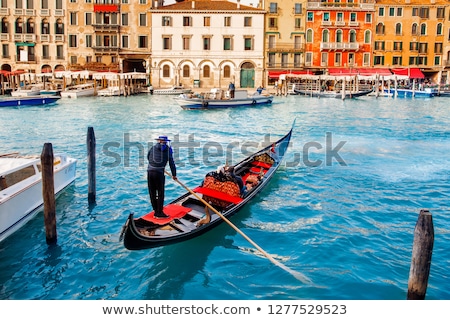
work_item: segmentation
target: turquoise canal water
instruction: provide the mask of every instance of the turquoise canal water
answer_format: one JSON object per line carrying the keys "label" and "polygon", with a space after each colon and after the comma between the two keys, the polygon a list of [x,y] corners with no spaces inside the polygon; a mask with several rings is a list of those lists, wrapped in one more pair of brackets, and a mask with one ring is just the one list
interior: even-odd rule
{"label": "turquoise canal water", "polygon": [[[202,111],[186,111],[177,106],[172,97],[141,95],[129,97],[82,98],[77,100],[60,100],[56,105],[43,107],[1,108],[0,113],[1,153],[17,152],[40,155],[44,143],[51,142],[55,153],[66,152],[78,159],[77,180],[57,198],[57,246],[49,247],[46,243],[42,211],[17,233],[0,243],[0,299],[6,299],[269,299],[406,299],[414,231],[420,209],[432,212],[435,236],[430,276],[426,298],[432,300],[450,299],[450,214],[449,210],[450,98],[400,99],[367,97],[346,101],[293,96],[276,98],[273,105],[264,107]],[[227,160],[234,162],[244,157],[241,147],[251,150],[269,139],[273,141],[287,133],[295,118],[296,123],[286,160],[265,190],[231,219],[233,223],[256,243],[286,266],[310,279],[311,283],[302,282],[264,257],[242,236],[225,223],[201,237],[183,243],[142,251],[127,251],[118,239],[129,212],[142,215],[150,210],[146,181],[145,154],[157,135],[166,134],[173,138],[180,182],[194,188],[206,173]],[[86,155],[86,135],[89,126],[94,128],[97,146],[97,202],[89,206]],[[166,203],[185,191],[183,187],[167,179]]]}

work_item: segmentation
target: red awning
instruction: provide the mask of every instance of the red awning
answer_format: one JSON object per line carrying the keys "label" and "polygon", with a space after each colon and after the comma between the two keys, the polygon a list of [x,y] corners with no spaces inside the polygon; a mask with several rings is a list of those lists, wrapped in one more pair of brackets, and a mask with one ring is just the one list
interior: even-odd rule
{"label": "red awning", "polygon": [[409,78],[414,79],[424,79],[425,77],[421,70],[418,68],[397,68],[395,69],[391,69],[392,72],[396,75],[408,76]]}
{"label": "red awning", "polygon": [[119,12],[119,6],[114,4],[94,4],[94,12],[115,12],[115,13]]}
{"label": "red awning", "polygon": [[389,69],[385,68],[360,68],[356,70],[358,70],[358,74],[364,76],[370,76],[377,75],[384,76],[388,76],[392,75],[392,73]]}
{"label": "red awning", "polygon": [[291,71],[283,70],[281,71],[269,71],[268,76],[273,79],[277,79],[281,76],[279,75],[285,75],[292,76],[306,74],[311,74],[310,71],[305,70],[297,71]]}
{"label": "red awning", "polygon": [[358,74],[358,73],[357,69],[353,68],[328,68],[328,75],[333,76],[354,76]]}

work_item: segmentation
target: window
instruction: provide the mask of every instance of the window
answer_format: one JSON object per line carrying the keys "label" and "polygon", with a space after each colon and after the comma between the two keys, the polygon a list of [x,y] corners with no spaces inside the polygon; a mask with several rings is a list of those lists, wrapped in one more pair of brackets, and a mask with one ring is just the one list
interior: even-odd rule
{"label": "window", "polygon": [[204,36],[203,39],[203,50],[211,50],[211,37],[209,36]]}
{"label": "window", "polygon": [[294,67],[299,68],[297,67],[301,67],[301,54],[297,53],[295,54],[294,55]]}
{"label": "window", "polygon": [[395,34],[398,35],[402,35],[402,27],[401,23],[397,23],[395,27]]}
{"label": "window", "polygon": [[374,45],[374,49],[377,50],[384,50],[385,48],[385,42],[383,41],[375,41]]}
{"label": "window", "polygon": [[288,67],[288,53],[282,53],[281,60],[281,66],[284,68]]}
{"label": "window", "polygon": [[402,63],[402,57],[396,57],[394,56],[392,60],[392,65],[401,65]]}
{"label": "window", "polygon": [[[41,34],[49,34],[50,32],[50,27],[49,23],[47,19],[44,19],[41,24]],[[3,33],[3,29],[2,27],[2,31]]]}
{"label": "window", "polygon": [[342,12],[338,12],[336,17],[336,21],[341,23],[344,22],[344,16]]}
{"label": "window", "polygon": [[122,13],[121,18],[122,16],[121,20],[122,26],[128,26],[128,13]]}
{"label": "window", "polygon": [[294,13],[297,14],[302,14],[302,3],[295,3],[294,8]]}
{"label": "window", "polygon": [[92,25],[92,13],[90,12],[86,12],[85,15],[85,25]]}
{"label": "window", "polygon": [[89,34],[85,36],[86,47],[90,48],[91,46],[92,48],[92,35],[89,35]]}
{"label": "window", "polygon": [[277,28],[277,18],[275,18],[269,17],[268,22],[268,27],[271,28]]}
{"label": "window", "polygon": [[147,48],[148,46],[148,40],[147,36],[139,36],[138,39],[138,48]]}
{"label": "window", "polygon": [[366,30],[364,34],[364,43],[366,44],[370,44],[371,42],[371,32],[370,30]]}
{"label": "window", "polygon": [[435,43],[434,48],[434,53],[437,54],[442,54],[443,52],[443,43]]}
{"label": "window", "polygon": [[229,36],[225,36],[223,40],[223,50],[232,50],[232,38]]}
{"label": "window", "polygon": [[375,56],[374,59],[374,65],[384,65],[384,56]]}
{"label": "window", "polygon": [[49,9],[48,2],[48,0],[42,0],[41,7],[41,9]]}
{"label": "window", "polygon": [[230,27],[231,25],[231,17],[224,17],[224,26],[226,27]]}
{"label": "window", "polygon": [[418,57],[409,57],[409,65],[417,65],[418,63]]}
{"label": "window", "polygon": [[399,16],[402,16],[403,14],[403,8],[399,7],[397,9],[397,14],[395,15]]}
{"label": "window", "polygon": [[167,16],[163,16],[162,19],[162,26],[171,26],[172,24],[172,22],[171,17]]}
{"label": "window", "polygon": [[15,33],[23,33],[23,27],[22,20],[23,19],[19,18],[16,20],[15,27]]}
{"label": "window", "polygon": [[64,24],[63,24],[61,19],[58,19],[55,26],[55,34],[64,34]]}
{"label": "window", "polygon": [[191,37],[189,36],[184,36],[182,37],[183,43],[183,50],[190,50],[190,43]]}
{"label": "window", "polygon": [[327,29],[323,30],[322,37],[322,42],[328,43],[329,41],[329,31],[330,30]]}
{"label": "window", "polygon": [[354,30],[350,30],[349,35],[349,42],[352,43],[356,43],[356,31]]}
{"label": "window", "polygon": [[342,62],[342,54],[340,52],[336,52],[335,55],[335,66],[341,66]]}
{"label": "window", "polygon": [[443,7],[438,7],[437,9],[436,18],[439,19],[444,19],[445,17],[445,8]]}
{"label": "window", "polygon": [[55,57],[59,60],[61,60],[65,59],[63,48],[63,45],[57,45],[56,47],[56,51],[57,57]]}
{"label": "window", "polygon": [[270,67],[274,67],[276,66],[276,62],[275,62],[276,60],[275,53],[269,53],[268,56],[268,66]]}
{"label": "window", "polygon": [[192,26],[191,19],[192,21],[191,17],[185,16],[183,18],[183,26]]}
{"label": "window", "polygon": [[368,23],[372,23],[372,14],[368,13],[366,13],[365,18],[365,22]]}
{"label": "window", "polygon": [[209,78],[210,76],[210,66],[206,65],[203,68],[203,77],[205,78]]}
{"label": "window", "polygon": [[204,26],[208,26],[209,28],[211,21],[211,17],[204,17],[204,24],[203,22]]}
{"label": "window", "polygon": [[410,51],[418,51],[418,49],[419,45],[418,42],[410,42]]}
{"label": "window", "polygon": [[323,15],[323,21],[325,22],[329,22],[330,20],[330,13],[328,12],[324,12]]}
{"label": "window", "polygon": [[249,50],[253,50],[253,38],[251,37],[244,37],[244,50],[248,51]]}
{"label": "window", "polygon": [[63,9],[63,5],[61,4],[63,4],[63,0],[56,0],[56,9]]}
{"label": "window", "polygon": [[365,66],[369,66],[370,64],[370,53],[364,53],[363,56],[363,65]]}
{"label": "window", "polygon": [[184,65],[182,71],[182,76],[185,78],[189,78],[190,76],[190,67],[188,65]]}
{"label": "window", "polygon": [[427,27],[425,23],[422,23],[420,27],[420,34],[422,35],[426,35],[427,33]]}
{"label": "window", "polygon": [[355,62],[355,54],[353,53],[349,53],[348,56],[348,65],[350,66],[354,66]]}
{"label": "window", "polygon": [[271,2],[270,5],[269,9],[269,13],[273,14],[277,13],[277,3]]}
{"label": "window", "polygon": [[312,29],[308,29],[306,33],[306,42],[308,43],[312,43],[313,41],[313,33]]}
{"label": "window", "polygon": [[307,22],[313,22],[314,20],[314,13],[310,11],[308,12],[307,13]]}
{"label": "window", "polygon": [[395,8],[391,7],[389,9],[389,16],[391,17],[395,16]]}
{"label": "window", "polygon": [[[8,22],[6,18],[3,18],[1,21],[1,33],[8,33]],[[47,21],[47,25],[48,27],[48,23]],[[43,21],[42,25],[44,23]],[[46,21],[45,19],[44,21]]]}
{"label": "window", "polygon": [[70,25],[75,25],[79,24],[77,22],[77,13],[75,12],[70,12]]}
{"label": "window", "polygon": [[122,44],[122,48],[128,48],[129,46],[129,39],[128,35],[122,35],[122,39],[121,44]]}
{"label": "window", "polygon": [[43,59],[50,59],[49,49],[49,45],[43,45],[42,47],[42,51]]}
{"label": "window", "polygon": [[228,66],[224,66],[223,73],[224,78],[230,78],[231,76],[231,70],[230,66],[226,65]]}
{"label": "window", "polygon": [[420,18],[424,18],[428,19],[429,17],[429,8],[425,7],[421,7],[419,11],[419,14]]}
{"label": "window", "polygon": [[402,42],[394,41],[393,46],[393,50],[396,51],[401,51],[402,49],[403,42],[402,44]]}
{"label": "window", "polygon": [[146,13],[140,13],[139,16],[139,26],[147,26],[147,18]]}
{"label": "window", "polygon": [[295,25],[295,29],[300,29],[302,27],[301,18],[295,18],[295,22],[294,20]]}
{"label": "window", "polygon": [[355,12],[351,12],[350,15],[350,22],[357,22],[357,14]]}
{"label": "window", "polygon": [[417,23],[413,23],[412,25],[411,32],[412,35],[418,35],[418,27]]}
{"label": "window", "polygon": [[428,51],[428,43],[419,43],[419,53],[424,54],[426,54]]}
{"label": "window", "polygon": [[385,27],[383,24],[384,23],[378,23],[376,27],[376,34],[379,35],[384,35]]}
{"label": "window", "polygon": [[170,66],[168,65],[164,65],[162,69],[163,71],[163,77],[168,78],[166,77],[170,77]]}
{"label": "window", "polygon": [[302,49],[302,37],[300,36],[295,36],[294,39],[294,49]]}
{"label": "window", "polygon": [[77,57],[75,56],[70,56],[70,63],[74,65],[75,64],[77,64]]}
{"label": "window", "polygon": [[413,7],[412,10],[412,16],[419,16],[419,8],[415,7]]}
{"label": "window", "polygon": [[380,7],[378,10],[378,16],[384,16],[384,10],[385,8],[384,7]]}
{"label": "window", "polygon": [[312,60],[313,56],[312,52],[306,52],[305,57],[305,65],[307,66],[311,66],[312,64]]}
{"label": "window", "polygon": [[327,66],[328,64],[328,53],[326,52],[322,52],[321,55],[321,66]]}
{"label": "window", "polygon": [[438,66],[439,65],[442,63],[440,62],[441,60],[440,56],[435,56],[434,61],[434,65]]}
{"label": "window", "polygon": [[336,37],[335,41],[338,43],[344,42],[343,41],[343,31],[341,30],[337,30],[336,33]]}
{"label": "window", "polygon": [[251,27],[252,25],[252,17],[244,17],[244,27]]}
{"label": "window", "polygon": [[443,28],[442,23],[438,23],[436,27],[436,34],[439,35],[443,35]]}
{"label": "window", "polygon": [[169,50],[173,49],[171,47],[171,37],[169,36],[163,36],[162,41],[163,39],[163,50]]}

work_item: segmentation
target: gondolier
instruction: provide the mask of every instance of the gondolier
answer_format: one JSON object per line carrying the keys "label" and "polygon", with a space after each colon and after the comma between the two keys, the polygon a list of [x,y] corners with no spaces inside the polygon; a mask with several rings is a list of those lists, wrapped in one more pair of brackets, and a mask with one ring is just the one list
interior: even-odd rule
{"label": "gondolier", "polygon": [[173,158],[173,151],[170,145],[167,145],[170,141],[167,136],[160,136],[155,140],[159,141],[148,151],[147,158],[149,162],[147,173],[148,189],[151,203],[154,211],[154,217],[162,219],[169,217],[163,212],[164,202],[165,180],[164,171],[168,161],[173,179],[176,180],[176,167]]}

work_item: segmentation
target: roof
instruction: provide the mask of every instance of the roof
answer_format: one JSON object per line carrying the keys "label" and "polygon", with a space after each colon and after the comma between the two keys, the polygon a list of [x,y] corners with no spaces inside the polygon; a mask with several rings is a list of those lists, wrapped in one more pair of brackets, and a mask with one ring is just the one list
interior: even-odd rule
{"label": "roof", "polygon": [[218,0],[185,0],[187,1],[177,2],[177,3],[157,8],[152,8],[156,11],[161,10],[161,11],[166,10],[187,11],[185,10],[194,11],[227,11],[236,10],[261,12],[265,11],[254,7],[241,4],[239,6],[239,10],[237,3],[228,1]]}

